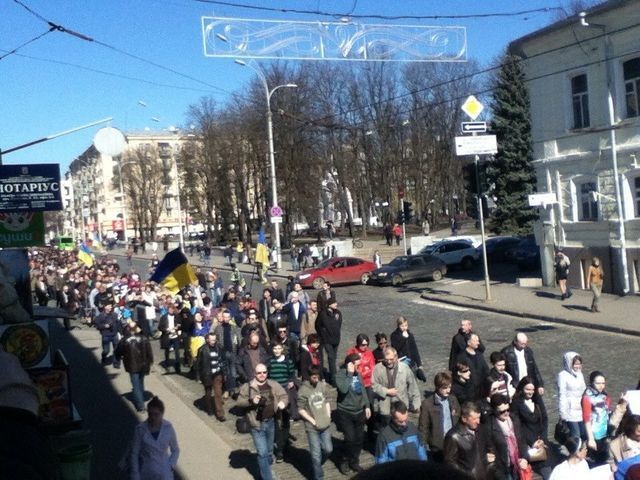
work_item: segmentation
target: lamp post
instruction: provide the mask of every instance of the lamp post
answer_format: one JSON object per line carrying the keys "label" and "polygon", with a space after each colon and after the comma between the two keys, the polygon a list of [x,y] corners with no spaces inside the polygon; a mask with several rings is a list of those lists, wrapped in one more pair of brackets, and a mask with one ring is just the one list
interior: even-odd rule
{"label": "lamp post", "polygon": [[[298,84],[289,83],[276,86],[270,90],[265,76],[263,72],[249,63],[239,60],[234,60],[237,64],[248,67],[255,71],[261,81],[264,88],[267,104],[267,122],[270,168],[270,175],[272,194],[272,207],[278,206],[276,176],[274,150],[273,134],[272,113],[270,104],[272,95],[279,89],[284,88],[296,88]],[[282,261],[280,237],[280,224],[277,222],[273,222],[275,239],[274,243],[276,250],[276,262],[278,270],[282,268]]]}
{"label": "lamp post", "polygon": [[122,171],[122,167],[131,164],[136,163],[132,161],[122,162],[122,157],[120,157],[117,163],[118,164],[119,178],[119,184],[121,203],[121,212],[123,224],[123,240],[126,246],[128,240],[127,235],[126,209],[126,204],[123,185]]}

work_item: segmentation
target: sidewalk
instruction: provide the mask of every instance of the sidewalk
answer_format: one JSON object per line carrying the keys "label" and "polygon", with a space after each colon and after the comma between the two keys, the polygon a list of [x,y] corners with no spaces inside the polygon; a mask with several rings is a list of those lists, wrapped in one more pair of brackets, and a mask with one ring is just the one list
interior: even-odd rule
{"label": "sidewalk", "polygon": [[[123,369],[117,370],[110,366],[105,367],[100,364],[101,350],[100,334],[93,328],[82,325],[76,321],[72,323],[77,327],[66,333],[59,323],[52,320],[52,334],[57,348],[62,348],[70,363],[72,375],[74,402],[83,418],[83,427],[90,436],[93,449],[92,479],[111,479],[120,477],[119,464],[129,451],[135,425],[146,418],[146,414],[138,414],[129,399],[131,390],[129,376]],[[230,454],[235,447],[225,441],[195,412],[181,398],[162,378],[162,370],[156,362],[152,368],[151,374],[145,378],[145,388],[148,401],[150,393],[157,396],[164,402],[166,410],[165,418],[172,423],[176,431],[180,449],[176,478],[187,479],[207,478],[215,474],[220,478],[249,479],[253,478],[245,468],[233,468],[229,463]]]}
{"label": "sidewalk", "polygon": [[592,299],[591,291],[575,289],[571,298],[561,301],[559,289],[545,287],[529,288],[510,284],[495,282],[490,283],[492,301],[486,301],[485,281],[445,281],[435,283],[420,294],[423,299],[464,307],[515,316],[524,317],[629,335],[640,336],[640,323],[635,313],[640,309],[640,298],[634,295],[622,297],[610,294],[602,294],[599,307],[602,313],[592,313],[590,308]]}

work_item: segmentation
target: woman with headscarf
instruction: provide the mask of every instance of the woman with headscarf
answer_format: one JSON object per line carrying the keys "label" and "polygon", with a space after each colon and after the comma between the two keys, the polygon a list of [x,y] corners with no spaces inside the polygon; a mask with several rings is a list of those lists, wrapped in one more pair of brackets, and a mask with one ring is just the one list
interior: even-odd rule
{"label": "woman with headscarf", "polygon": [[571,432],[571,436],[579,437],[584,440],[587,438],[582,416],[582,408],[581,404],[582,396],[586,388],[584,377],[582,371],[582,358],[577,352],[569,351],[564,354],[563,359],[563,370],[559,373],[557,378],[559,401],[559,412],[560,420],[564,421]]}

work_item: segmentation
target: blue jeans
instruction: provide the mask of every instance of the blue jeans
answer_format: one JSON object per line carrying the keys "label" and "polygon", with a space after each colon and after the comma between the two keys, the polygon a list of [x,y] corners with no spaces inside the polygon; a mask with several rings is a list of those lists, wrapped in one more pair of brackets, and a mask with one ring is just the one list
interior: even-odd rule
{"label": "blue jeans", "polygon": [[330,427],[326,429],[322,431],[312,430],[307,430],[307,434],[309,445],[309,450],[312,458],[313,476],[314,480],[324,480],[324,475],[322,465],[323,453],[325,459],[332,453],[333,449]]}
{"label": "blue jeans", "polygon": [[[106,359],[107,359],[111,352],[111,346],[113,346],[114,354],[117,346],[118,340],[117,335],[112,336],[102,336],[102,363],[105,363]],[[118,368],[120,365],[120,361],[116,359],[115,354],[113,357],[113,366]]]}
{"label": "blue jeans", "polygon": [[296,272],[300,270],[300,265],[298,261],[297,257],[292,257],[291,260],[292,271]]}
{"label": "blue jeans", "polygon": [[[225,358],[225,390],[230,393],[236,389],[237,385],[237,378],[236,357],[235,353],[227,351],[224,352]],[[252,379],[246,379],[247,382]]]}
{"label": "blue jeans", "polygon": [[262,480],[272,480],[271,464],[273,463],[273,452],[275,432],[274,419],[272,418],[268,420],[262,421],[259,429],[253,428],[250,430],[257,453],[258,466]]}
{"label": "blue jeans", "polygon": [[144,373],[138,372],[140,373],[130,373],[130,378],[132,386],[134,403],[136,409],[141,411],[144,407]]}
{"label": "blue jeans", "polygon": [[573,422],[567,421],[566,424],[570,431],[572,437],[580,438],[585,441],[587,438],[586,430],[583,422]]}

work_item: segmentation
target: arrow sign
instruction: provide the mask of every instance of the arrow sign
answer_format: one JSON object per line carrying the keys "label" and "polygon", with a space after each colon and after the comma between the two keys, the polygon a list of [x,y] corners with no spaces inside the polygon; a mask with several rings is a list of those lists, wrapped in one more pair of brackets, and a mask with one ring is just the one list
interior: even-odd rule
{"label": "arrow sign", "polygon": [[478,121],[476,122],[462,122],[461,127],[462,133],[485,133],[487,130],[487,126],[486,122],[482,121]]}

